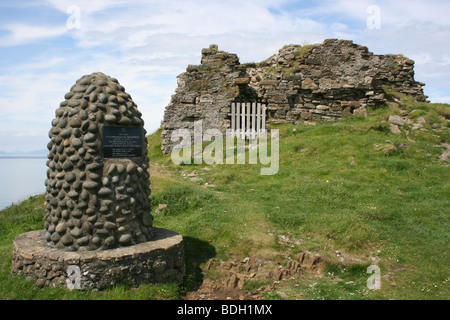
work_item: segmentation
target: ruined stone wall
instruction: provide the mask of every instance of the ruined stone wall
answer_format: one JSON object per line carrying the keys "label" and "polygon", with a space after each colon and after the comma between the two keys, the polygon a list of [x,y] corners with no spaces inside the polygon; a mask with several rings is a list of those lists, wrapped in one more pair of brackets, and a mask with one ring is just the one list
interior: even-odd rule
{"label": "ruined stone wall", "polygon": [[190,65],[185,72],[178,77],[178,87],[169,104],[166,108],[162,125],[164,130],[161,136],[163,153],[169,154],[175,142],[171,142],[171,133],[176,129],[186,129],[193,130],[194,122],[202,120],[203,131],[211,128],[220,129],[223,133],[230,128],[230,103],[238,101],[261,102],[267,105],[267,120],[276,123],[309,121],[314,120],[334,121],[344,116],[354,114],[363,116],[367,114],[366,108],[383,105],[386,101],[382,86],[386,86],[412,97],[418,101],[427,101],[422,89],[423,83],[414,81],[414,61],[400,55],[374,55],[365,47],[346,40],[329,39],[320,44],[307,46],[293,45],[285,46],[275,55],[260,63],[241,64],[235,54],[219,51],[215,44],[202,51],[201,65]]}
{"label": "ruined stone wall", "polygon": [[202,49],[201,65],[189,65],[185,73],[178,76],[178,87],[165,111],[163,123],[164,130],[162,134],[162,148],[164,153],[169,153],[172,147],[171,136],[172,131],[176,129],[186,129],[193,130],[195,121],[202,120],[204,129],[213,128],[224,129],[230,127],[230,121],[228,117],[231,102],[238,96],[240,91],[234,79],[241,77],[248,78],[246,74],[246,68],[240,65],[239,59],[236,55],[221,51],[215,45],[211,45],[209,49]]}

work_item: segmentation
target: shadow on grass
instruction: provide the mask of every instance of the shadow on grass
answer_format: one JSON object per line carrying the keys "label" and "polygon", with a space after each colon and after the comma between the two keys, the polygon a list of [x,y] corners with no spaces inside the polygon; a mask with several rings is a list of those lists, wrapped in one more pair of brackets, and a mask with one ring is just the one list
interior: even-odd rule
{"label": "shadow on grass", "polygon": [[182,287],[183,294],[189,291],[194,291],[198,289],[202,283],[204,276],[202,271],[200,267],[201,264],[216,256],[216,248],[206,241],[195,238],[186,235],[183,239],[185,252],[186,274]]}

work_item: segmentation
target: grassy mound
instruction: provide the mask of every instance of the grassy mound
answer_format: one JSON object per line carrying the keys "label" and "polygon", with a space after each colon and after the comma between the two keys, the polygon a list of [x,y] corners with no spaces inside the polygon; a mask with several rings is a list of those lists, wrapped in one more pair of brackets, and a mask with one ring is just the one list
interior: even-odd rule
{"label": "grassy mound", "polygon": [[[10,257],[13,238],[24,231],[42,229],[44,211],[43,196],[34,197],[0,212],[0,299],[177,299],[206,279],[218,280],[222,275],[216,268],[204,268],[211,261],[239,260],[257,255],[283,266],[299,252],[307,251],[320,254],[326,263],[320,275],[286,279],[277,283],[274,290],[263,293],[266,299],[449,299],[450,232],[449,215],[450,174],[448,163],[439,158],[445,149],[441,143],[449,143],[449,105],[418,103],[385,89],[391,100],[386,107],[369,111],[369,117],[349,117],[337,123],[317,123],[313,125],[270,125],[280,131],[280,165],[277,175],[263,176],[259,174],[261,165],[240,164],[198,165],[174,165],[169,157],[161,155],[159,141],[160,129],[149,137],[149,156],[151,161],[152,203],[155,225],[179,232],[185,239],[187,275],[183,286],[143,286],[135,291],[120,285],[103,292],[71,292],[66,289],[39,289],[26,279],[9,276]],[[369,290],[366,285],[369,275],[366,271],[369,264],[378,264],[381,272],[381,290]],[[388,119],[392,115],[402,116],[406,121],[397,134],[392,133]],[[247,282],[246,287],[253,289],[272,280],[260,281]]]}

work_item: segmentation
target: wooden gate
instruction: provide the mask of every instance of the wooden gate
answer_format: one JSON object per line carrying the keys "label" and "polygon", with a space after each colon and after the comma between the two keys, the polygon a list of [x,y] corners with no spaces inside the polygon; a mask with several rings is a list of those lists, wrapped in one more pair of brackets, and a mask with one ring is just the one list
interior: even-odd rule
{"label": "wooden gate", "polygon": [[234,136],[238,137],[242,139],[257,139],[261,133],[265,132],[266,111],[266,107],[264,104],[253,102],[232,102],[231,105],[231,128]]}

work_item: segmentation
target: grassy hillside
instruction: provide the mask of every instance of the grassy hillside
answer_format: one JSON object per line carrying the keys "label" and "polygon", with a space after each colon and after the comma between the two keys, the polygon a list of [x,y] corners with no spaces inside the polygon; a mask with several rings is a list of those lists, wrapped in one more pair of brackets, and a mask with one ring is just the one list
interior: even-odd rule
{"label": "grassy hillside", "polygon": [[[449,299],[450,233],[449,216],[450,172],[447,161],[439,159],[446,148],[441,144],[449,142],[449,105],[417,103],[389,91],[391,99],[388,106],[370,112],[367,118],[351,117],[336,123],[317,123],[313,125],[271,125],[280,131],[280,166],[277,175],[263,176],[259,174],[261,165],[174,165],[169,156],[162,156],[159,147],[159,130],[149,137],[149,155],[151,162],[151,183],[155,226],[171,229],[182,234],[185,240],[187,275],[183,285],[143,286],[136,291],[119,285],[104,292],[70,292],[66,289],[38,289],[22,277],[11,277],[9,273],[12,240],[19,234],[29,230],[41,229],[44,214],[43,197],[35,197],[0,212],[0,299],[177,299],[193,293],[202,283],[221,283],[230,274],[224,267],[227,263],[236,264],[241,273],[248,260],[259,261],[259,271],[247,278],[240,291],[257,293],[265,299]],[[320,272],[306,272],[275,281],[268,271],[288,267],[300,252],[310,252],[321,256],[323,268]],[[381,290],[367,289],[367,266],[377,264],[381,272]],[[389,115],[401,115],[407,120],[398,134],[391,133]],[[413,126],[420,122],[422,127]]]}

